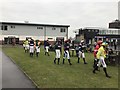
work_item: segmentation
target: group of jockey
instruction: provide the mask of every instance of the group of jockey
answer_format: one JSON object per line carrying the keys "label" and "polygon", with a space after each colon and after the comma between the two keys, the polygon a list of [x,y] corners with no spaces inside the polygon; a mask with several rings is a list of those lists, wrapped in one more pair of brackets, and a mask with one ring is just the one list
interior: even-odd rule
{"label": "group of jockey", "polygon": [[[106,52],[108,44],[109,43],[103,42],[101,40],[97,42],[97,45],[95,45],[94,52],[94,58],[93,73],[97,73],[95,72],[100,70],[98,70],[101,65],[102,65],[103,69],[105,73],[106,77],[110,78],[111,76],[108,75],[107,70],[106,71],[107,66],[105,62],[106,54],[107,56],[107,50]],[[23,47],[24,45],[25,52],[29,52],[32,58],[35,51],[37,58],[40,52],[40,46],[41,44],[39,40],[35,40],[35,41],[32,39],[28,40],[27,38],[24,42]],[[71,65],[72,65],[70,58],[70,43],[69,41],[65,41],[64,43],[63,50],[64,48],[63,63],[62,61],[63,65],[65,63],[65,59],[67,59],[70,66]],[[57,60],[58,62],[57,61],[58,66],[60,64],[60,60],[62,48],[62,45],[60,41],[58,41],[60,40],[56,41],[55,46],[55,56],[54,63],[55,65]],[[77,54],[78,59],[77,63],[81,62],[80,61],[80,58],[82,58],[84,62],[84,64],[87,64],[85,57],[84,50],[84,41],[82,41],[78,44],[77,48],[78,46],[79,51],[78,52],[78,56]],[[49,56],[50,56],[49,51],[49,47],[50,45],[48,39],[45,43],[44,41],[45,56],[47,54]]]}
{"label": "group of jockey", "polygon": [[103,70],[105,73],[106,77],[111,78],[111,76],[109,76],[107,72],[107,68],[106,61],[105,61],[107,57],[108,51],[108,43],[104,42],[101,41],[103,40],[99,40],[97,43],[97,45],[95,45],[94,52],[94,62],[93,66],[94,70],[93,68],[93,73],[96,73],[96,71],[99,71],[99,68],[102,64]]}
{"label": "group of jockey", "polygon": [[[64,46],[63,50],[64,48],[63,62],[62,61],[63,65],[65,63],[65,59],[67,59],[70,66],[71,65],[72,65],[70,58],[70,42],[69,41],[65,41],[64,44],[63,48]],[[78,57],[78,64],[81,57],[82,59],[83,57],[84,64],[88,64],[87,63],[85,59],[84,48],[84,42],[81,41],[80,45],[79,43],[77,47],[79,48]],[[57,58],[58,60],[58,64],[59,64],[61,53],[61,47],[62,47],[60,43],[60,41],[57,41],[55,45],[55,53],[56,55],[54,61],[55,65],[56,63]]]}
{"label": "group of jockey", "polygon": [[41,44],[39,40],[35,40],[35,42],[32,38],[30,39],[26,39],[23,44],[23,46],[26,54],[26,52],[29,52],[30,53],[30,57],[33,57],[34,53],[36,53],[36,56],[37,58],[40,52],[40,46]]}

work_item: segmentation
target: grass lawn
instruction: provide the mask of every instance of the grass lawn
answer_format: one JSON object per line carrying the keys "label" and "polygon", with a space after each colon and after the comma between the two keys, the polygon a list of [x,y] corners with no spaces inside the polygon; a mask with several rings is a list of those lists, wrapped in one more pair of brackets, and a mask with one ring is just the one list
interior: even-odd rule
{"label": "grass lawn", "polygon": [[93,59],[93,54],[89,53],[86,53],[86,59],[88,63],[89,64],[85,65],[84,66],[82,58],[80,61],[80,64],[77,63],[77,58],[75,57],[71,57],[71,61],[73,65],[71,66],[69,65],[67,60],[66,59],[64,66],[62,63],[62,56],[61,58],[60,65],[54,64],[53,65],[54,56],[55,58],[55,54],[54,52],[50,52],[50,56],[45,56],[44,54],[44,50],[42,47],[38,58],[34,56],[33,58],[30,58],[28,53],[24,53],[24,52],[23,48],[19,47],[3,47],[3,51],[15,61],[30,77],[38,84],[40,88],[118,88],[118,67],[116,66],[108,66],[107,71],[108,69],[108,73],[113,77],[109,79],[105,77],[105,75],[102,69],[102,67],[100,72],[97,72],[97,74],[93,74],[92,72],[93,68],[92,69]]}

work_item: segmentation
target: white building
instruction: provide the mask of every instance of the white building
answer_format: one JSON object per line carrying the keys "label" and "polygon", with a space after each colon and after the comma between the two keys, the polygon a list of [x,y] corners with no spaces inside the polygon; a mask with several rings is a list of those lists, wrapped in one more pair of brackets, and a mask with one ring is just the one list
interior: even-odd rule
{"label": "white building", "polygon": [[16,42],[19,43],[21,41],[25,40],[27,38],[32,38],[36,40],[38,39],[39,40],[43,41],[48,39],[50,41],[54,41],[58,38],[63,38],[64,40],[68,39],[68,27],[71,27],[68,25],[56,25],[52,24],[54,25],[48,24],[39,24],[26,22],[24,23],[7,22],[0,22],[0,27],[1,25],[0,31],[1,35],[0,36],[0,41],[5,41],[3,42],[11,44],[13,38],[16,38]]}

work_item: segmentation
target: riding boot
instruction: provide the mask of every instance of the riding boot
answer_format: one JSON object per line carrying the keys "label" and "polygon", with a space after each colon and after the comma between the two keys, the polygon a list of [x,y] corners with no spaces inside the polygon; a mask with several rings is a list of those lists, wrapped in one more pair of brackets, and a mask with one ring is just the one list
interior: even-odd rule
{"label": "riding boot", "polygon": [[36,52],[36,53],[37,58],[39,53],[37,52]]}
{"label": "riding boot", "polygon": [[31,54],[33,58],[33,53],[31,53]]}
{"label": "riding boot", "polygon": [[29,51],[30,50],[27,50],[27,54]]}
{"label": "riding boot", "polygon": [[108,75],[107,72],[106,68],[103,68],[103,70],[105,73],[106,77],[110,78],[112,77]]}
{"label": "riding boot", "polygon": [[63,65],[65,60],[63,57]]}
{"label": "riding boot", "polygon": [[98,68],[98,66],[95,66],[93,72],[93,73],[97,73],[95,72]]}
{"label": "riding boot", "polygon": [[85,58],[83,58],[84,64],[87,64],[87,61],[86,63]]}
{"label": "riding boot", "polygon": [[56,57],[54,60],[54,64],[56,64]]}
{"label": "riding boot", "polygon": [[96,60],[95,62],[95,58],[94,61],[93,68],[95,68]]}
{"label": "riding boot", "polygon": [[58,64],[59,66],[60,59],[59,57],[58,60]]}
{"label": "riding boot", "polygon": [[78,56],[78,64],[80,59]]}
{"label": "riding boot", "polygon": [[49,53],[50,52],[47,52],[48,56],[50,56]]}
{"label": "riding boot", "polygon": [[68,59],[69,64],[72,65],[70,61],[70,59]]}

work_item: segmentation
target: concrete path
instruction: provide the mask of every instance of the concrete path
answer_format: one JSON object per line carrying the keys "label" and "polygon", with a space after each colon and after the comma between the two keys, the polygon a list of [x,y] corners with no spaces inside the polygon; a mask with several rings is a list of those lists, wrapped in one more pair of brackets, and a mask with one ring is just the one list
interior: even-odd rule
{"label": "concrete path", "polygon": [[[1,52],[0,52],[0,90],[2,89],[2,56]],[[1,47],[0,45],[0,51],[1,51]]]}
{"label": "concrete path", "polygon": [[35,88],[35,86],[33,84],[24,74],[10,59],[0,50],[0,54],[2,54],[2,88]]}

